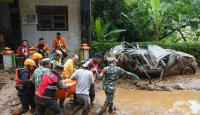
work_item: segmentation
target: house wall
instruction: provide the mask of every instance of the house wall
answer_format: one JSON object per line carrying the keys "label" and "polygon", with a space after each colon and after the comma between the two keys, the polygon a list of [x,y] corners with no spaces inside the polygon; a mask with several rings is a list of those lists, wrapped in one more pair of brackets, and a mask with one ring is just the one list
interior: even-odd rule
{"label": "house wall", "polygon": [[[68,31],[60,31],[62,35],[65,39],[67,44],[68,50],[78,50],[81,45],[81,25],[80,4],[80,0],[19,0],[20,15],[22,15],[22,13],[35,13],[36,11],[35,6],[39,5],[42,6],[68,6]],[[22,39],[24,39],[28,40],[30,46],[34,46],[37,41],[38,43],[39,38],[43,37],[46,44],[47,43],[48,44],[51,50],[52,50],[52,42],[55,37],[56,37],[56,33],[59,31],[38,31],[37,29],[37,25],[31,24],[27,25],[23,24],[21,24],[22,30]]]}

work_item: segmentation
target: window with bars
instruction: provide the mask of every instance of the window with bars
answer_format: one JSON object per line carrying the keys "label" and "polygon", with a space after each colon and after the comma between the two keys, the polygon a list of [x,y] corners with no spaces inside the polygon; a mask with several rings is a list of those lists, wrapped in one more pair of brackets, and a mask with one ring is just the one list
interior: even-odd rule
{"label": "window with bars", "polygon": [[41,31],[62,30],[68,30],[68,10],[67,6],[36,6],[36,11],[38,15],[38,30]]}

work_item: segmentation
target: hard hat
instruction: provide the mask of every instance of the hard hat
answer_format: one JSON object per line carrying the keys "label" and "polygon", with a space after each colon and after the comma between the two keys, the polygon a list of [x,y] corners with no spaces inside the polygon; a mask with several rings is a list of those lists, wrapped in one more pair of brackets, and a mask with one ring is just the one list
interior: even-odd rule
{"label": "hard hat", "polygon": [[32,57],[34,59],[38,59],[36,58],[42,59],[44,57],[42,55],[38,53],[34,53]]}
{"label": "hard hat", "polygon": [[31,59],[27,59],[24,61],[24,65],[26,65],[35,66],[35,62]]}

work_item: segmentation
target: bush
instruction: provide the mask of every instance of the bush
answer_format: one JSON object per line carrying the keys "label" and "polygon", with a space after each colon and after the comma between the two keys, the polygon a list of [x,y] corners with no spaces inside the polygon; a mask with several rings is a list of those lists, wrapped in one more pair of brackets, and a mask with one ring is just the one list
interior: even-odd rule
{"label": "bush", "polygon": [[[177,51],[181,51],[182,52],[187,53],[194,56],[196,59],[200,61],[200,43],[196,43],[192,42],[188,43],[171,43],[155,42],[138,42],[139,45],[156,45],[160,46],[165,49],[172,49]],[[121,44],[121,42],[108,43],[98,42],[92,42],[92,45],[91,46],[94,53],[98,52],[104,55],[109,49],[117,45]]]}

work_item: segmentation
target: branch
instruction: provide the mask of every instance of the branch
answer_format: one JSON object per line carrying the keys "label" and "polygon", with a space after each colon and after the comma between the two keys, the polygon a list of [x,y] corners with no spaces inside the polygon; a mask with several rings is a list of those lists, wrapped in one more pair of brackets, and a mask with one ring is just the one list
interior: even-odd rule
{"label": "branch", "polygon": [[177,29],[177,30],[181,35],[181,36],[184,40],[186,43],[187,41],[180,29]]}
{"label": "branch", "polygon": [[179,38],[179,39],[174,42],[177,42],[183,38]]}
{"label": "branch", "polygon": [[[163,34],[162,35],[159,39],[161,39],[159,40],[163,39],[168,36],[172,34],[176,31],[177,31],[177,29],[185,28],[185,27],[189,25],[190,24],[186,24],[184,25],[183,25],[177,28],[171,29],[172,30],[168,33],[169,32],[166,32]],[[165,26],[164,28],[166,28]]]}

